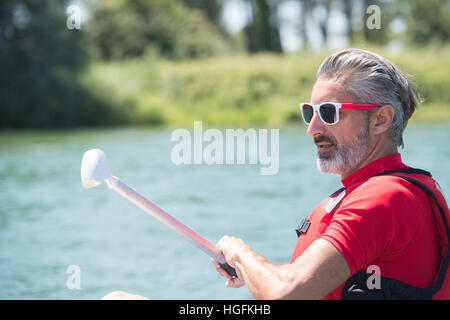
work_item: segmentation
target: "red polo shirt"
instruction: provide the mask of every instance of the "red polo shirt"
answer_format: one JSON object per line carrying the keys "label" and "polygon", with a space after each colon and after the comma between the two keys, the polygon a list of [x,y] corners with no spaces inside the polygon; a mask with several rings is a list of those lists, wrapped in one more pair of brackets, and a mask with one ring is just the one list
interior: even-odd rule
{"label": "red polo shirt", "polygon": [[[428,196],[419,188],[401,179],[383,176],[375,177],[371,176],[384,171],[408,167],[402,163],[400,153],[381,158],[364,167],[342,181],[345,188],[345,194],[335,195],[324,200],[312,213],[309,219],[310,225],[306,233],[300,235],[292,257],[292,262],[303,253],[312,242],[320,238],[328,241],[340,251],[347,261],[352,275],[373,265],[378,266],[383,276],[396,279],[417,287],[432,287],[440,262],[440,247],[436,224]],[[324,297],[324,299],[341,299],[344,283]],[[333,201],[337,202],[339,196],[343,197],[337,210],[333,210]]]}

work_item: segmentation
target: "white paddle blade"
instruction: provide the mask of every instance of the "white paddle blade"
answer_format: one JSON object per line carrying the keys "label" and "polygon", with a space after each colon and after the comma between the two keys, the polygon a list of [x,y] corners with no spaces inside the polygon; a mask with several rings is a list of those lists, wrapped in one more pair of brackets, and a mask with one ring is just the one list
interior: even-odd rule
{"label": "white paddle blade", "polygon": [[105,155],[103,151],[99,149],[92,149],[85,152],[82,159],[81,168],[81,178],[82,184],[84,188],[91,188],[96,186],[102,183],[106,179],[110,179],[111,175],[108,163]]}

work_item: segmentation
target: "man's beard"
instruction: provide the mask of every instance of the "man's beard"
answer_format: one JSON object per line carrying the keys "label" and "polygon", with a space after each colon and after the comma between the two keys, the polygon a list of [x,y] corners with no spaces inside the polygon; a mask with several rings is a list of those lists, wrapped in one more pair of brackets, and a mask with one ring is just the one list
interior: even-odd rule
{"label": "man's beard", "polygon": [[322,141],[332,142],[333,146],[331,150],[326,152],[322,152],[318,148],[317,168],[324,173],[330,173],[341,174],[341,175],[354,169],[361,163],[365,156],[368,149],[369,133],[368,125],[365,125],[354,139],[346,143],[339,145],[333,137],[326,135],[322,135],[314,139],[315,144]]}

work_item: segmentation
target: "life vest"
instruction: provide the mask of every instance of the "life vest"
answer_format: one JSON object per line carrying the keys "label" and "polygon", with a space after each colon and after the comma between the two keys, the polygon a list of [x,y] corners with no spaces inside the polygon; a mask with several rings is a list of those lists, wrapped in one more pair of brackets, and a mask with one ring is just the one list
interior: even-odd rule
{"label": "life vest", "polygon": [[[450,237],[449,220],[450,222],[450,212],[444,197],[441,192],[439,186],[429,172],[420,169],[408,168],[385,171],[373,176],[395,176],[405,180],[424,190],[432,200],[431,205],[437,228],[440,245],[440,249],[441,261],[439,270],[435,278],[434,285],[430,288],[421,288],[410,285],[398,280],[378,275],[380,278],[380,284],[379,288],[368,287],[368,279],[374,275],[362,270],[355,274],[346,281],[342,294],[342,299],[348,300],[351,299],[370,300],[375,299],[399,299],[403,300],[412,299],[416,300],[423,299],[450,299],[450,274],[448,271],[450,260],[450,253],[449,249]],[[297,235],[309,227],[305,218],[297,230]],[[341,188],[331,196],[341,193],[346,188]],[[333,211],[336,211],[342,199],[340,199],[338,204],[334,207]]]}

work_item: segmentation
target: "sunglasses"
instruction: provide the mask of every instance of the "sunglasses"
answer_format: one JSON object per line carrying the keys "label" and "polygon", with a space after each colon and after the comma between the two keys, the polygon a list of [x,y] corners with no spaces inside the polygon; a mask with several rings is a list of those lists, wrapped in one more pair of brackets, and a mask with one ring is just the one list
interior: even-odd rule
{"label": "sunglasses", "polygon": [[316,105],[309,103],[304,103],[300,104],[301,113],[305,123],[309,125],[312,119],[315,111],[317,112],[320,118],[325,124],[330,125],[336,124],[339,120],[339,109],[347,109],[366,110],[370,110],[376,108],[381,107],[381,105],[374,104],[358,103],[343,103],[326,102]]}

